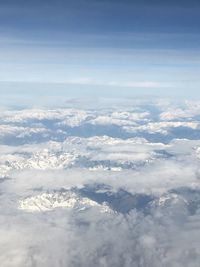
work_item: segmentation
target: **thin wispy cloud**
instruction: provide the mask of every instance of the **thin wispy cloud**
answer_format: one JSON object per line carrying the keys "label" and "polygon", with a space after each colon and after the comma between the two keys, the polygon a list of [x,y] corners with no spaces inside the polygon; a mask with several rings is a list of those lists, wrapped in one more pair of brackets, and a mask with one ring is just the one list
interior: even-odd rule
{"label": "thin wispy cloud", "polygon": [[[87,1],[82,2],[60,1],[56,3],[52,1],[48,2],[30,1],[26,4],[23,0],[17,3],[13,1],[0,3],[1,11],[0,15],[1,33],[0,44],[1,50],[0,81],[49,82],[63,82],[77,79],[77,84],[86,77],[106,86],[110,83],[126,87],[148,87],[152,83],[156,89],[169,85],[177,89],[177,93],[182,87],[186,92],[189,84],[194,88],[199,84],[198,73],[199,69],[199,41],[198,26],[199,18],[198,14],[199,4],[194,0],[190,5],[186,1],[165,3],[152,2],[151,6],[146,0],[136,3],[129,1]],[[158,89],[157,94],[161,93]]]}

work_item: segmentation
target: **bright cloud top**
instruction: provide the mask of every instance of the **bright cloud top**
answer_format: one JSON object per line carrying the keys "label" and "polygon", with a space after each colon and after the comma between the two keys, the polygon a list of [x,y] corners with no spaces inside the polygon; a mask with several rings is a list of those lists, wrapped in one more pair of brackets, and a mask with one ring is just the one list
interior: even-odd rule
{"label": "bright cloud top", "polygon": [[0,119],[1,136],[0,141],[0,174],[1,190],[0,201],[1,249],[0,258],[2,266],[9,267],[34,266],[63,267],[67,266],[142,266],[198,266],[200,257],[199,244],[199,230],[200,188],[199,180],[200,174],[199,164],[200,156],[199,124],[198,119],[199,111],[197,102],[176,104],[161,100],[147,105],[142,102],[117,109],[113,107],[102,109],[49,109],[3,110]]}

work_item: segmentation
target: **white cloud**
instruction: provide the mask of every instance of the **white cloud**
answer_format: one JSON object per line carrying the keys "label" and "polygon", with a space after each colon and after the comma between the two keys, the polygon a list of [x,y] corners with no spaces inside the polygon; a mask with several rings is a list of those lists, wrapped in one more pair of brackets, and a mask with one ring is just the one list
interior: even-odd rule
{"label": "white cloud", "polygon": [[[119,121],[117,125],[123,129],[124,125],[121,121],[130,122],[136,123],[137,131],[165,132],[174,127],[190,127],[190,129],[198,129],[198,121],[190,121],[186,119],[178,121],[155,121],[148,111],[134,112],[127,110],[113,111],[107,110],[93,111],[67,110],[29,110],[17,112],[9,111],[5,117],[1,117],[2,137],[15,136],[34,132],[38,129],[44,129],[50,132],[46,142],[26,143],[20,146],[0,145],[0,172],[1,176],[0,209],[0,261],[2,266],[7,267],[35,266],[54,267],[79,266],[88,267],[99,266],[124,267],[136,266],[175,267],[199,266],[200,255],[199,216],[200,212],[199,154],[200,140],[174,139],[166,144],[150,142],[144,138],[119,138],[103,135],[87,137],[75,136],[65,136],[65,140],[51,141],[51,126],[44,128],[42,121],[40,126],[33,124],[30,120],[56,120],[56,127],[60,123],[67,121],[66,125],[83,125],[92,119],[104,116]],[[131,207],[128,213],[121,212],[129,206]],[[126,168],[127,163],[137,167]],[[113,170],[120,167],[120,171]],[[32,210],[38,212],[26,212]]]}
{"label": "white cloud", "polygon": [[175,122],[151,122],[144,125],[133,127],[125,126],[124,129],[129,132],[145,131],[151,133],[160,133],[165,135],[168,134],[171,128],[186,127],[195,130],[199,128],[199,122],[197,121],[187,122],[177,121]]}
{"label": "white cloud", "polygon": [[178,107],[168,107],[167,111],[162,112],[160,115],[161,120],[165,120],[170,121],[170,120],[187,119],[191,119],[192,117],[200,115],[200,103],[197,101],[186,101],[184,107],[176,108]]}

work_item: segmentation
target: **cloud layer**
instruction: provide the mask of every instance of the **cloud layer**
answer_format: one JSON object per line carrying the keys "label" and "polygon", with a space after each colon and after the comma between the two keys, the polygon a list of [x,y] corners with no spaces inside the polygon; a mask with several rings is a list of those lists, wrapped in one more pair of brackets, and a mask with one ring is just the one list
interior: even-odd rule
{"label": "cloud layer", "polygon": [[199,266],[200,254],[199,246],[200,178],[200,170],[199,166],[200,154],[199,126],[198,117],[200,113],[199,103],[171,103],[163,100],[146,105],[141,102],[133,107],[96,109],[61,109],[47,110],[43,109],[13,110],[3,110],[0,117],[1,136],[0,141],[0,249],[0,262],[3,267],[37,266],[59,267],[98,266],[129,267],[162,266],[166,267]]}

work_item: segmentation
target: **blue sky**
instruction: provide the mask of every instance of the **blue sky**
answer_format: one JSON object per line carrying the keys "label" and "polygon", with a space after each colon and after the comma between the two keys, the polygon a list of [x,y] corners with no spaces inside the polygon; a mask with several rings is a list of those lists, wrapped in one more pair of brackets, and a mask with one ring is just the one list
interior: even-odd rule
{"label": "blue sky", "polygon": [[145,93],[150,94],[187,94],[197,95],[200,82],[199,74],[200,68],[200,1],[166,1],[94,0],[76,0],[70,1],[66,0],[46,1],[12,1],[8,1],[0,1],[0,91],[4,93],[8,90],[16,94],[20,90],[30,93],[34,89],[40,91],[42,86],[37,87],[38,83],[47,85],[51,84],[49,91],[53,91],[53,89],[66,88],[66,92],[71,88],[78,87],[80,91],[84,92],[85,88],[90,88],[90,92],[98,95],[104,89],[114,94],[122,89],[128,93],[133,94]]}

